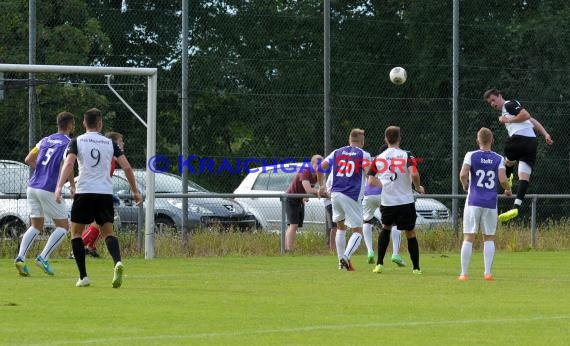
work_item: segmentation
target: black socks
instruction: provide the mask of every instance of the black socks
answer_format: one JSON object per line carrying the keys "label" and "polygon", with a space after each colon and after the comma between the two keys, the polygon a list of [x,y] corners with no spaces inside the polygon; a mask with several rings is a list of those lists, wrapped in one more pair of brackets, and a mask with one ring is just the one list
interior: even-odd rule
{"label": "black socks", "polygon": [[120,261],[121,261],[121,257],[118,239],[114,236],[110,235],[105,238],[105,242],[110,255],[111,255],[115,264]]}
{"label": "black socks", "polygon": [[377,264],[382,264],[383,266],[383,262],[389,243],[390,239],[391,229],[385,229],[383,228],[380,233],[378,239],[378,253]]}
{"label": "black socks", "polygon": [[85,250],[83,241],[81,237],[77,238],[73,238],[71,241],[72,250],[80,275],[80,280],[87,276],[86,270],[85,259]]}
{"label": "black socks", "polygon": [[[523,180],[519,180],[517,190],[516,198],[522,201],[524,198],[528,189],[529,185],[529,181]],[[521,205],[516,205],[514,206],[518,208]]]}
{"label": "black socks", "polygon": [[416,237],[412,237],[414,238],[408,238],[408,249],[413,266],[413,270],[414,269],[420,270],[419,261],[419,247],[418,242]]}

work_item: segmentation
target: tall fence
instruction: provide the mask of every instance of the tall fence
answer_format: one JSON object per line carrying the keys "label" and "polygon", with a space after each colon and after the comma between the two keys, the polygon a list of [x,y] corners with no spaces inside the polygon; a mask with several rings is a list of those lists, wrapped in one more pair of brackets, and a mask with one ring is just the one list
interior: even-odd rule
{"label": "tall fence", "polygon": [[[231,193],[247,174],[235,165],[248,159],[302,160],[316,153],[323,154],[323,1],[191,1],[189,12],[189,83],[188,156],[181,159],[181,1],[98,1],[86,0],[54,4],[37,2],[37,64],[159,67],[157,151],[169,160],[171,173],[179,174],[181,161],[195,167],[189,178],[214,192]],[[459,158],[451,155],[452,84],[452,1],[356,1],[331,3],[331,75],[331,124],[333,149],[346,144],[350,128],[359,127],[366,130],[366,149],[375,155],[383,141],[383,130],[389,125],[399,125],[403,130],[403,146],[422,159],[419,169],[428,194],[452,194],[453,161],[461,163],[464,153],[475,148],[475,132],[484,125],[495,133],[495,150],[502,153],[507,131],[497,121],[498,114],[483,101],[482,93],[492,86],[503,90],[506,97],[520,100],[525,108],[547,128],[556,143],[550,147],[539,137],[538,157],[529,192],[533,194],[569,194],[570,145],[568,139],[569,51],[561,48],[570,45],[570,4],[563,0],[544,2],[499,2],[487,7],[475,2],[460,2],[459,113]],[[100,107],[106,114],[104,130],[124,133],[128,158],[137,169],[146,167],[146,130],[110,89],[106,77],[97,76],[5,73],[0,78],[0,159],[22,162],[29,149],[28,89],[35,90],[33,142],[55,131],[55,115],[63,109],[77,115],[77,133],[81,133],[81,115],[87,108]],[[0,22],[0,63],[28,63],[28,23],[26,1],[8,0],[0,4],[6,19]],[[126,102],[145,119],[146,92],[144,79],[130,76],[115,76],[110,83]],[[568,215],[570,200],[546,200],[537,205],[537,220],[559,219]],[[408,70],[408,81],[399,87],[390,83],[387,72],[396,65]],[[233,163],[233,170],[201,171],[203,159],[211,160],[218,169],[225,160]],[[501,208],[507,208],[511,201],[501,201]],[[530,212],[530,203],[524,203],[525,212]]]}
{"label": "tall fence", "polygon": [[[279,248],[281,253],[285,254],[286,208],[286,198],[291,197],[306,197],[306,214],[305,227],[299,231],[318,232],[326,232],[323,203],[313,195],[273,193],[263,195],[248,193],[229,194],[211,193],[202,193],[198,198],[195,194],[159,193],[156,197],[157,209],[162,210],[154,234],[163,235],[167,232],[181,232],[180,218],[182,211],[178,208],[171,208],[167,213],[163,208],[167,200],[188,198],[191,209],[199,206],[205,209],[216,204],[231,205],[237,199],[247,210],[239,211],[232,217],[205,215],[194,210],[190,216],[191,231],[207,229],[241,231],[279,232]],[[25,194],[12,195],[0,195],[0,238],[17,242],[29,223],[26,198]],[[416,207],[418,215],[416,229],[420,232],[428,232],[434,229],[444,229],[452,232],[453,219],[449,209],[443,214],[439,206],[426,200],[442,201],[455,199],[462,202],[467,195],[426,194],[416,198]],[[131,195],[125,194],[116,194],[122,202],[116,208],[115,231],[121,234],[130,233],[136,240],[138,251],[144,253],[144,226],[145,205],[136,206],[130,202]],[[568,194],[547,195],[543,194],[532,194],[527,196],[530,202],[530,214],[516,221],[519,226],[527,229],[530,234],[530,243],[526,245],[533,249],[537,248],[537,240],[540,236],[539,208],[550,201],[557,201],[570,198]],[[45,226],[49,229],[55,227],[49,218]],[[67,200],[68,209],[72,203]],[[462,221],[460,216],[455,223]],[[456,229],[456,233],[461,231]]]}

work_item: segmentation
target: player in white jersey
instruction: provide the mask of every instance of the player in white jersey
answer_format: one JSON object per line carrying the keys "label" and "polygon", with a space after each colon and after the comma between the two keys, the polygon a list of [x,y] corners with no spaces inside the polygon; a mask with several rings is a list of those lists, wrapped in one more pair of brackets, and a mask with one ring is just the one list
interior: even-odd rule
{"label": "player in white jersey", "polygon": [[378,240],[378,255],[377,264],[373,272],[382,274],[385,254],[390,241],[391,228],[395,224],[405,232],[408,244],[408,249],[413,266],[412,273],[417,274],[422,274],[419,263],[419,247],[415,231],[416,213],[412,182],[418,193],[425,193],[424,188],[420,183],[420,178],[415,158],[412,154],[399,148],[401,141],[401,132],[399,127],[389,126],[385,131],[385,141],[388,146],[372,163],[368,176],[368,184],[382,187],[381,201],[382,227]]}
{"label": "player in white jersey", "polygon": [[[367,259],[369,264],[375,264],[375,254],[372,239],[372,233],[373,223],[378,222],[374,215],[376,210],[380,208],[382,187],[370,185],[366,179],[363,202],[363,218],[364,222],[363,227],[363,235],[367,249]],[[399,254],[401,231],[394,225],[391,231],[391,235],[393,251],[391,261],[401,267],[406,265]],[[385,144],[380,147],[380,153],[386,150],[387,146]],[[367,174],[375,174],[373,170],[369,170]]]}
{"label": "player in white jersey", "polygon": [[[28,209],[30,213],[31,225],[23,235],[18,254],[15,260],[15,266],[21,276],[29,276],[29,269],[25,261],[27,253],[32,245],[39,235],[44,226],[44,217],[47,216],[53,220],[55,227],[41,253],[36,258],[35,262],[47,275],[55,275],[48,261],[50,256],[63,241],[69,227],[68,214],[65,204],[57,204],[54,199],[54,193],[61,165],[63,161],[65,150],[70,140],[70,135],[73,131],[75,126],[74,114],[67,112],[63,112],[57,115],[58,132],[41,139],[37,145],[26,155],[25,162],[35,170],[28,182],[27,193]],[[67,176],[73,193],[75,186],[73,179],[73,174]]]}
{"label": "player in white jersey", "polygon": [[[98,225],[94,222],[90,225],[83,231],[82,236],[86,251],[86,254],[96,258],[100,257],[98,252],[96,246],[97,241],[100,235],[100,231]],[[106,137],[111,139],[116,142],[120,149],[124,152],[124,144],[123,135],[117,132],[107,132],[105,135]],[[111,170],[110,175],[113,176],[115,168],[115,162],[114,159],[111,165]],[[118,197],[114,196],[114,200],[115,206],[120,205],[120,201]],[[73,254],[72,252],[70,258],[73,258]]]}
{"label": "player in white jersey", "polygon": [[[350,258],[358,248],[362,239],[363,214],[362,203],[364,186],[363,182],[366,175],[367,167],[370,163],[370,155],[362,149],[364,145],[364,130],[358,129],[352,129],[349,138],[349,145],[336,149],[326,157],[320,167],[332,175],[331,198],[333,213],[333,221],[337,223],[337,229],[335,241],[340,266],[350,271],[354,270]],[[346,232],[348,226],[353,232],[347,244],[346,239]]]}
{"label": "player in white jersey", "polygon": [[516,100],[505,100],[499,90],[495,89],[489,89],[484,94],[484,98],[491,107],[502,112],[498,119],[500,123],[504,124],[508,132],[508,137],[505,146],[504,153],[506,160],[506,174],[512,186],[512,173],[514,169],[514,165],[518,162],[518,184],[516,197],[512,209],[499,215],[499,220],[504,222],[512,219],[518,216],[520,207],[529,186],[530,176],[535,163],[537,151],[537,142],[535,130],[544,136],[546,143],[549,145],[553,144],[551,137],[539,121],[531,117],[528,111]]}
{"label": "player in white jersey", "polygon": [[137,188],[133,171],[125,155],[116,143],[100,134],[103,127],[102,114],[100,110],[93,108],[84,113],[83,125],[86,129],[86,133],[77,137],[70,142],[67,155],[59,177],[55,193],[56,201],[61,202],[61,188],[65,182],[65,178],[73,169],[76,159],[79,167],[79,175],[71,212],[72,232],[71,245],[80,276],[76,284],[77,287],[89,286],[90,281],[87,275],[85,260],[85,249],[81,235],[86,225],[94,220],[99,225],[108,250],[114,262],[114,274],[112,282],[112,287],[117,288],[122,285],[123,267],[118,239],[113,235],[113,218],[114,214],[112,181],[109,174],[114,156],[124,171],[130,186],[134,200],[137,205],[142,202],[142,197]]}
{"label": "player in white jersey", "polygon": [[461,249],[461,273],[458,280],[465,282],[468,278],[468,269],[472,253],[472,248],[475,235],[481,227],[484,240],[484,280],[489,281],[493,280],[492,266],[495,250],[494,242],[497,223],[497,189],[499,184],[504,188],[506,196],[510,196],[511,192],[505,171],[505,166],[503,157],[491,150],[493,139],[493,133],[487,128],[481,128],[477,134],[478,150],[468,152],[465,156],[460,174],[460,180],[464,189],[468,194],[464,210],[463,225],[464,238]]}

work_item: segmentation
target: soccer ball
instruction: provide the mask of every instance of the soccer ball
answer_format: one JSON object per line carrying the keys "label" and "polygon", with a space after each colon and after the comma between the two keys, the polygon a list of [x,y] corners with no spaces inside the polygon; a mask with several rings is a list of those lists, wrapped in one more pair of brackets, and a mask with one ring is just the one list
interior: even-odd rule
{"label": "soccer ball", "polygon": [[407,78],[407,73],[405,69],[401,67],[395,67],[390,71],[389,76],[390,79],[393,84],[400,85],[405,83]]}

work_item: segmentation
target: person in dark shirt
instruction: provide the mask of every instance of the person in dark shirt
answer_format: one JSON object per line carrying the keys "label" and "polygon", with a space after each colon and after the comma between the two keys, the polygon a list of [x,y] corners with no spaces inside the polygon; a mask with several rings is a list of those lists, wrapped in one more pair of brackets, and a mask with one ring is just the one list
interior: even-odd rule
{"label": "person in dark shirt", "polygon": [[[324,158],[319,155],[315,155],[311,158],[310,165],[302,165],[299,172],[295,174],[294,178],[291,182],[286,192],[292,194],[305,194],[309,193],[316,194],[319,198],[326,195],[325,185],[322,172],[319,168],[319,164]],[[303,227],[305,199],[301,198],[286,198],[286,211],[288,228],[285,235],[285,252],[291,252],[295,249],[296,233],[299,228]],[[314,186],[318,182],[319,188]]]}

